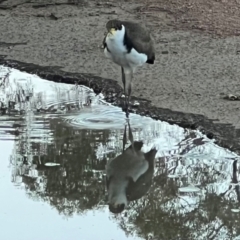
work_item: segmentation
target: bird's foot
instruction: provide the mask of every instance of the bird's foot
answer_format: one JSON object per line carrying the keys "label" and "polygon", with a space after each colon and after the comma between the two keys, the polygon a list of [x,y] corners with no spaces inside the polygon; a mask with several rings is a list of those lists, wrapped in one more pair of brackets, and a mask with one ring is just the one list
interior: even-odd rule
{"label": "bird's foot", "polygon": [[122,106],[122,111],[126,113],[126,116],[128,119],[129,115],[129,110],[127,105],[125,104],[123,105]]}
{"label": "bird's foot", "polygon": [[120,105],[122,109],[122,111],[126,113],[126,117],[128,118],[129,117],[129,113],[132,112],[133,112],[132,107],[131,100],[130,102],[127,95],[122,95],[122,98],[121,105]]}
{"label": "bird's foot", "polygon": [[126,113],[126,118],[129,118],[129,109],[130,111],[129,106],[124,100],[123,104],[121,104],[122,111]]}

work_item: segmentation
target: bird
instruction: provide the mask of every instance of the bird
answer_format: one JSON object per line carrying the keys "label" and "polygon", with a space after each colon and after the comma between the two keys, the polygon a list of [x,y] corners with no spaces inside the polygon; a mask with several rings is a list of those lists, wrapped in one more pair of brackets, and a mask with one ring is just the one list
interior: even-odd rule
{"label": "bird", "polygon": [[[121,154],[115,158],[109,161],[106,166],[106,183],[108,194],[108,200],[109,208],[110,212],[117,214],[122,212],[128,205],[129,201],[137,200],[147,193],[151,185],[154,169],[154,161],[157,150],[154,148],[145,154],[141,150],[143,143],[142,141],[135,141],[125,150],[123,150]],[[123,134],[126,136],[126,126]]]}
{"label": "bird", "polygon": [[[154,43],[152,39],[149,31],[138,23],[130,21],[123,21],[116,19],[107,21],[106,26],[107,32],[103,40],[103,44],[104,52],[105,56],[121,67],[121,71],[123,87],[125,96],[125,101],[126,113],[127,117],[129,116],[128,109],[129,104],[132,90],[132,84],[133,74],[136,72],[137,68],[143,66],[145,63],[150,64],[154,64],[155,60],[155,52]],[[129,82],[126,90],[126,78],[129,77]]]}

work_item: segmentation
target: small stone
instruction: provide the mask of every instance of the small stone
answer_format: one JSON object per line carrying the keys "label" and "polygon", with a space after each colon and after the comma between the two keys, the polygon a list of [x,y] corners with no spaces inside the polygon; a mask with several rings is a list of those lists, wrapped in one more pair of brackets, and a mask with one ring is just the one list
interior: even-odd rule
{"label": "small stone", "polygon": [[170,52],[166,51],[162,51],[162,54],[168,54]]}
{"label": "small stone", "polygon": [[213,133],[209,132],[209,134],[208,132],[206,136],[210,139],[213,139],[214,136]]}
{"label": "small stone", "polygon": [[240,209],[231,209],[231,211],[235,213],[239,213],[240,211]]}

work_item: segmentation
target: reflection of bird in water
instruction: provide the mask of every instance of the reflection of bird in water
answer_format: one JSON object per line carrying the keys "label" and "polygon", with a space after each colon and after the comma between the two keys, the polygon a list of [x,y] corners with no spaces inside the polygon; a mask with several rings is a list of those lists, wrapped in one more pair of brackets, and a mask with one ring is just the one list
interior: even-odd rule
{"label": "reflection of bird in water", "polygon": [[[107,22],[106,27],[108,32],[103,41],[104,53],[106,57],[110,59],[121,67],[123,87],[124,88],[125,100],[126,114],[128,118],[128,108],[132,90],[132,83],[133,75],[138,67],[142,66],[146,63],[150,64],[154,64],[155,58],[155,53],[154,46],[149,30],[140,25],[140,24],[128,21],[121,21],[115,19]],[[127,75],[129,77],[129,81],[126,93],[126,79]],[[125,96],[128,95],[128,98]]]}
{"label": "reflection of bird in water", "polygon": [[[153,149],[146,153],[142,153],[141,149],[144,143],[136,141],[133,143],[132,132],[129,124],[128,123],[129,129],[129,138],[132,144],[125,151],[123,146],[123,152],[118,156],[114,159],[110,160],[107,164],[106,169],[107,175],[106,179],[108,194],[109,210],[114,213],[118,213],[122,212],[129,202],[140,198],[147,193],[151,185],[154,168],[154,161],[157,150]],[[126,130],[127,126],[125,126],[123,142],[124,146],[126,142]]]}

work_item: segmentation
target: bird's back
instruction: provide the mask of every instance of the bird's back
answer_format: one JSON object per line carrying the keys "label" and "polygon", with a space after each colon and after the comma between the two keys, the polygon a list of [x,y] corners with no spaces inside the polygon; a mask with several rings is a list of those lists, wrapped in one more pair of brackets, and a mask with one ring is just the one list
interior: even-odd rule
{"label": "bird's back", "polygon": [[127,32],[130,36],[134,36],[134,38],[137,38],[142,41],[146,43],[147,43],[151,40],[151,36],[150,33],[147,28],[140,24],[135,22],[127,21],[122,21],[122,23],[126,28]]}
{"label": "bird's back", "polygon": [[125,26],[126,30],[126,34],[125,43],[127,47],[129,50],[133,47],[134,49],[140,53],[142,53],[146,54],[148,58],[147,63],[152,63],[153,65],[155,58],[155,52],[154,43],[151,37],[150,31],[145,27],[141,25],[138,23],[127,21],[122,21],[122,24]]}
{"label": "bird's back", "polygon": [[142,146],[142,142],[134,142],[134,151],[131,146],[128,148],[121,154],[115,158],[109,161],[106,167],[107,176],[109,177],[113,176],[116,178],[128,177],[132,177],[134,180],[138,178],[142,173],[146,171],[148,167],[148,163],[145,159],[144,152],[143,154],[140,150]]}

